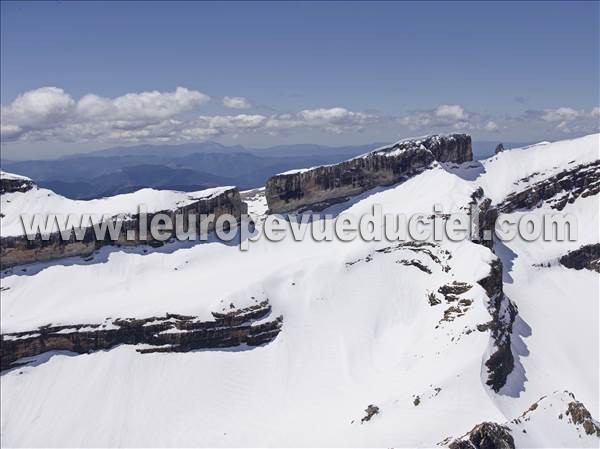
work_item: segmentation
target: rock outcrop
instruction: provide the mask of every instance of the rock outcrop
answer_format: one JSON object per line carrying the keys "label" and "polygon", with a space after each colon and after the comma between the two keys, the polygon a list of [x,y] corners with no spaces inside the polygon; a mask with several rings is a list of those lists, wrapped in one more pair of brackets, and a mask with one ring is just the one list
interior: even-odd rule
{"label": "rock outcrop", "polygon": [[[514,369],[515,361],[511,345],[511,337],[513,325],[518,313],[517,308],[503,292],[503,283],[502,279],[503,267],[501,259],[497,257],[491,262],[489,274],[477,282],[484,288],[489,298],[488,310],[492,316],[492,320],[484,325],[480,325],[480,329],[490,330],[493,347],[493,351],[485,363],[488,374],[487,384],[497,393],[505,385],[509,375]],[[496,220],[498,216],[498,211],[481,187],[472,194],[471,211],[478,214],[477,243],[487,247],[494,253],[494,245],[493,234]]]}
{"label": "rock outcrop", "polygon": [[433,161],[461,163],[472,160],[471,136],[464,134],[455,134],[447,136],[436,135],[401,141],[387,147],[380,148],[365,155],[336,164],[280,174],[270,178],[266,185],[266,197],[270,213],[281,213],[311,209],[320,210],[330,205],[379,186],[391,185],[402,181],[427,169]]}
{"label": "rock outcrop", "polygon": [[590,245],[585,245],[578,249],[570,252],[560,258],[560,263],[567,268],[572,268],[577,270],[586,269],[600,273],[600,244],[588,244]]}
{"label": "rock outcrop", "polygon": [[0,171],[0,194],[19,192],[25,192],[32,189],[35,185],[32,180],[26,177],[12,174]]}
{"label": "rock outcrop", "polygon": [[[271,312],[271,307],[266,300],[246,308],[232,310],[226,313],[212,313],[214,319],[210,321],[200,321],[196,317],[173,314],[168,314],[163,317],[154,317],[139,319],[120,319],[108,320],[100,324],[85,324],[58,326],[49,325],[29,331],[1,335],[0,358],[0,366],[2,370],[10,368],[18,360],[25,357],[34,357],[47,351],[64,350],[81,354],[110,349],[120,344],[135,345],[148,345],[137,350],[141,353],[160,352],[186,352],[199,349],[235,347],[244,344],[252,347],[271,342],[280,332],[283,319],[279,317],[265,321]],[[256,324],[259,319],[261,323]]]}
{"label": "rock outcrop", "polygon": [[380,411],[379,407],[372,404],[370,404],[365,410],[366,415],[361,419],[361,423],[364,423],[370,421],[373,417],[374,416],[380,413]]}
{"label": "rock outcrop", "polygon": [[[573,203],[579,197],[585,198],[600,193],[600,160],[586,164],[582,164],[549,177],[533,184],[523,190],[511,194],[498,206],[498,210],[503,213],[510,213],[517,210],[527,210],[539,207],[545,201],[551,201],[550,207],[560,211],[569,203]],[[527,181],[527,178],[521,181]]]}
{"label": "rock outcrop", "polygon": [[475,230],[477,234],[477,243],[484,245],[493,251],[493,234],[496,221],[498,217],[498,211],[496,207],[492,205],[491,199],[486,197],[483,189],[480,186],[471,196],[472,200],[470,203],[470,212],[477,215],[477,222],[478,229]]}
{"label": "rock outcrop", "polygon": [[[197,225],[200,226],[200,215],[214,214],[215,219],[224,214],[231,214],[239,220],[242,214],[247,213],[247,205],[241,201],[240,194],[237,188],[228,188],[219,193],[197,198],[193,202],[180,207],[174,205],[173,209],[149,212],[146,216],[146,237],[142,238],[140,234],[141,221],[139,215],[127,215],[125,219],[121,221],[121,228],[117,239],[113,241],[107,231],[104,239],[97,239],[93,225],[82,230],[83,238],[78,239],[72,230],[68,238],[64,238],[61,232],[57,231],[51,234],[45,239],[39,234],[30,240],[26,235],[0,237],[0,268],[4,269],[17,265],[50,260],[73,256],[88,256],[100,247],[108,245],[132,245],[147,244],[159,246],[163,243],[153,239],[149,229],[152,217],[158,214],[166,214],[174,221],[176,215],[182,215],[187,226],[187,218],[191,214],[197,214]],[[214,221],[208,226],[207,231],[214,230]],[[130,233],[134,238],[129,238]]]}
{"label": "rock outcrop", "polygon": [[573,401],[568,404],[567,410],[565,413],[574,425],[578,426],[578,425],[582,426],[587,435],[594,435],[600,438],[600,426],[583,404],[575,399],[572,393]]}
{"label": "rock outcrop", "polygon": [[509,428],[505,426],[490,422],[484,422],[477,425],[466,435],[460,439],[453,441],[449,446],[450,449],[515,449],[515,444]]}
{"label": "rock outcrop", "polygon": [[553,441],[558,442],[564,439],[566,435],[570,435],[580,442],[579,447],[597,447],[600,436],[600,425],[582,403],[576,400],[574,395],[568,391],[556,391],[548,396],[544,396],[534,403],[518,417],[503,423],[483,422],[473,427],[471,431],[456,439],[448,438],[438,444],[442,446],[447,446],[451,449],[511,449],[525,447],[532,447],[530,435],[543,435],[546,441]]}
{"label": "rock outcrop", "polygon": [[514,369],[515,361],[511,346],[511,336],[514,322],[518,312],[516,307],[503,292],[502,273],[503,269],[501,260],[497,258],[490,264],[490,273],[478,282],[484,288],[490,300],[488,307],[492,319],[487,327],[490,331],[494,350],[485,363],[488,373],[487,384],[497,393],[505,385],[509,375]]}

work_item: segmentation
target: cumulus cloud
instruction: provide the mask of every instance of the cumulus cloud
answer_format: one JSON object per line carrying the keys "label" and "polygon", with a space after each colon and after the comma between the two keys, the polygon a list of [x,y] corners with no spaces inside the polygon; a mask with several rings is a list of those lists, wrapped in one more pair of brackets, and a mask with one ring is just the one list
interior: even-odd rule
{"label": "cumulus cloud", "polygon": [[113,120],[134,122],[145,121],[164,120],[195,108],[209,101],[210,97],[200,92],[178,86],[174,92],[160,92],[156,91],[136,93],[130,93],[113,99],[101,97],[93,94],[86,95],[78,101],[76,111],[78,116],[85,118],[109,118]]}
{"label": "cumulus cloud", "polygon": [[282,127],[291,127],[302,126],[318,128],[322,128],[330,132],[339,133],[350,130],[355,131],[363,130],[365,125],[373,123],[381,119],[376,115],[350,111],[341,107],[335,107],[329,109],[323,108],[303,110],[296,114],[285,114],[274,117],[270,124],[271,128]]}
{"label": "cumulus cloud", "polygon": [[551,127],[549,129],[566,133],[575,133],[596,132],[600,129],[597,118],[599,114],[597,106],[588,111],[581,109],[577,109],[570,107],[559,107],[554,109],[534,110],[527,110],[523,115],[510,120],[527,123],[529,126],[537,124],[545,124]]}
{"label": "cumulus cloud", "polygon": [[69,141],[88,140],[104,136],[108,139],[128,139],[128,136],[150,136],[163,133],[157,131],[173,125],[172,119],[183,112],[189,111],[209,101],[209,97],[201,92],[181,87],[176,88],[174,92],[163,92],[153,91],[128,94],[114,98],[101,97],[94,94],[89,94],[76,101],[62,89],[55,87],[43,87],[20,94],[11,104],[1,107],[2,133],[2,140],[28,139],[33,140],[55,139]]}
{"label": "cumulus cloud", "polygon": [[219,130],[230,129],[234,129],[238,130],[243,129],[256,129],[263,125],[266,121],[266,117],[262,115],[257,115],[240,114],[236,115],[199,116],[193,123],[197,126],[206,128]]}
{"label": "cumulus cloud", "polygon": [[[1,134],[3,142],[18,140],[41,141],[47,140],[71,142],[131,142],[203,140],[228,133],[232,135],[242,132],[260,132],[275,134],[299,128],[314,128],[336,133],[362,130],[364,126],[378,120],[377,116],[360,112],[350,111],[341,107],[308,109],[297,112],[269,114],[203,115],[194,116],[189,113],[210,100],[209,96],[201,92],[180,87],[171,92],[152,91],[126,94],[115,98],[104,97],[94,94],[86,94],[77,101],[62,89],[55,87],[44,87],[21,94],[11,103],[1,108],[2,120]],[[244,97],[224,97],[223,102],[226,106],[239,109],[249,107],[250,103]]]}
{"label": "cumulus cloud", "polygon": [[579,111],[569,107],[559,107],[561,108],[545,110],[541,116],[541,119],[548,122],[556,122],[571,121],[576,119],[584,115],[584,111]]}
{"label": "cumulus cloud", "polygon": [[0,123],[0,136],[5,140],[15,140],[23,134],[23,129],[17,125]]}
{"label": "cumulus cloud", "polygon": [[414,129],[429,128],[452,128],[457,130],[466,129],[472,127],[471,121],[473,114],[469,113],[461,105],[453,105],[443,104],[432,110],[424,110],[416,111],[399,119],[400,123]]}
{"label": "cumulus cloud", "polygon": [[485,125],[484,128],[485,130],[490,132],[494,132],[498,130],[498,126],[496,122],[492,121],[488,121]]}
{"label": "cumulus cloud", "polygon": [[43,127],[61,123],[71,115],[76,105],[75,101],[66,93],[62,89],[54,87],[43,87],[38,89],[26,92],[20,95],[9,105],[5,107],[3,105],[0,111],[3,128],[10,130]]}
{"label": "cumulus cloud", "polygon": [[[90,93],[77,100],[58,87],[43,87],[20,94],[12,103],[1,107],[1,136],[3,142],[19,140],[34,141],[89,142],[114,142],[118,143],[199,141],[221,136],[239,136],[244,133],[259,133],[274,135],[302,130],[315,130],[334,133],[359,132],[372,125],[404,126],[428,132],[437,132],[447,130],[465,131],[476,130],[495,132],[515,126],[527,126],[543,131],[553,130],[568,133],[595,132],[599,126],[600,109],[583,110],[567,107],[539,110],[530,110],[519,116],[493,117],[472,112],[457,104],[442,104],[433,109],[413,111],[401,117],[382,116],[378,113],[359,112],[340,107],[306,109],[295,112],[274,112],[267,114],[254,114],[244,113],[219,115],[197,114],[196,110],[209,101],[209,96],[201,92],[181,87],[169,92],[154,91],[130,93],[114,98],[104,97]],[[232,108],[242,109],[251,105],[244,97],[224,97],[223,104]]]}
{"label": "cumulus cloud", "polygon": [[217,134],[222,134],[227,131],[236,132],[250,131],[257,132],[265,132],[272,135],[300,128],[307,129],[319,129],[335,133],[361,131],[365,125],[378,121],[380,117],[374,115],[350,111],[341,107],[328,108],[308,109],[293,113],[278,113],[269,115],[251,114],[200,116],[194,120],[194,128],[210,129]]}
{"label": "cumulus cloud", "polygon": [[249,100],[244,97],[235,97],[225,96],[222,102],[225,107],[235,109],[248,109],[252,106]]}

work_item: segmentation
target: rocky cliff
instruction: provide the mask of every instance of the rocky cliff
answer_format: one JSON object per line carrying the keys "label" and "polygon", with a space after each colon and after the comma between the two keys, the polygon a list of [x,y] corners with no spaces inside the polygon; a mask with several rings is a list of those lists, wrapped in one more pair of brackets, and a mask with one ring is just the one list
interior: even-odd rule
{"label": "rocky cliff", "polygon": [[572,268],[577,270],[586,269],[600,273],[600,244],[588,244],[590,245],[585,245],[562,256],[559,260],[562,265],[568,268]]}
{"label": "rocky cliff", "polygon": [[436,135],[401,141],[389,146],[378,149],[367,154],[338,164],[284,173],[270,178],[266,185],[266,198],[271,213],[282,213],[297,210],[309,209],[318,210],[375,187],[398,183],[424,170],[434,161],[460,163],[472,160],[471,136],[464,134],[455,134],[447,136]]}
{"label": "rocky cliff", "polygon": [[[218,193],[196,198],[192,201],[182,206],[173,205],[171,209],[148,212],[145,229],[147,237],[142,239],[140,235],[140,216],[136,214],[128,214],[122,224],[118,238],[112,241],[108,232],[103,240],[97,239],[92,226],[85,228],[82,239],[77,239],[72,231],[69,238],[64,238],[59,231],[50,234],[47,239],[43,239],[39,234],[30,240],[24,234],[13,236],[4,236],[0,238],[0,267],[4,269],[16,265],[49,260],[73,256],[88,256],[100,247],[107,245],[138,245],[142,243],[153,245],[162,245],[159,241],[153,240],[150,231],[150,224],[153,216],[159,214],[168,214],[174,222],[175,216],[180,214],[184,216],[185,230],[188,223],[187,218],[192,214],[198,214],[197,225],[199,225],[200,215],[214,214],[215,219],[224,214],[229,214],[239,219],[247,210],[247,206],[241,199],[237,187],[220,190]],[[208,231],[214,230],[214,222],[208,225]],[[23,190],[11,190],[16,195],[22,194]],[[31,184],[27,190],[37,187],[29,180]],[[135,237],[128,239],[128,233]]]}
{"label": "rocky cliff", "polygon": [[2,335],[0,350],[0,370],[10,368],[14,362],[22,358],[36,356],[47,351],[64,350],[81,354],[110,349],[120,344],[137,345],[146,345],[137,351],[141,353],[158,352],[186,352],[199,349],[235,347],[241,345],[256,346],[270,342],[277,336],[281,329],[283,317],[266,320],[271,312],[271,307],[267,300],[247,308],[231,310],[226,313],[212,313],[214,319],[210,321],[200,321],[196,317],[173,314],[168,314],[163,317],[154,317],[139,319],[120,319],[108,320],[100,324],[82,324],[59,326],[45,326],[34,330]]}
{"label": "rocky cliff", "polygon": [[25,192],[32,189],[35,185],[32,180],[26,177],[12,174],[0,171],[0,194],[8,193],[21,192]]}
{"label": "rocky cliff", "polygon": [[546,441],[564,441],[569,434],[579,443],[576,447],[597,447],[600,436],[600,425],[585,406],[569,391],[556,391],[542,397],[516,418],[502,423],[490,422],[483,422],[475,426],[464,435],[456,439],[448,438],[438,444],[442,446],[446,446],[450,449],[511,449],[537,446],[532,443],[531,438],[541,434]]}
{"label": "rocky cliff", "polygon": [[[600,159],[591,163],[583,164],[564,170],[557,174],[546,178],[533,184],[522,190],[510,194],[498,207],[499,211],[503,213],[509,213],[519,210],[529,210],[540,206],[545,201],[549,202],[551,208],[561,211],[568,203],[572,203],[580,197],[584,198],[598,194],[600,190]],[[529,177],[516,182],[528,181]]]}

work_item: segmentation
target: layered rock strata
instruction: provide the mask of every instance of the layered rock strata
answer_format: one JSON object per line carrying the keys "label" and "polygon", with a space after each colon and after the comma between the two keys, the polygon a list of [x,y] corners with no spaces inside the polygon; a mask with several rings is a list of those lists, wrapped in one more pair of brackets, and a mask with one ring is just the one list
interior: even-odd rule
{"label": "layered rock strata", "polygon": [[600,425],[582,403],[576,400],[574,395],[570,391],[558,392],[542,397],[516,418],[501,424],[493,422],[483,422],[475,426],[464,435],[456,439],[448,438],[438,444],[453,449],[512,449],[530,446],[525,444],[527,440],[528,431],[541,432],[551,441],[553,437],[570,433],[578,436],[581,442],[581,447],[592,447],[590,443],[597,445],[595,439],[600,438]]}
{"label": "layered rock strata", "polygon": [[137,350],[141,353],[160,352],[187,352],[193,350],[213,348],[229,348],[241,345],[256,346],[271,342],[280,332],[283,320],[281,316],[270,320],[271,307],[266,300],[250,307],[232,310],[226,313],[212,313],[213,321],[201,321],[197,317],[174,314],[167,314],[163,317],[136,318],[107,320],[100,324],[83,324],[56,326],[49,325],[32,330],[14,333],[2,334],[0,350],[0,366],[3,370],[11,367],[19,359],[36,356],[48,351],[63,350],[81,354],[110,349],[121,344],[146,346]]}
{"label": "layered rock strata", "polygon": [[[82,229],[83,239],[77,239],[73,230],[68,238],[64,238],[61,232],[57,231],[44,238],[39,233],[31,239],[24,235],[0,237],[0,268],[3,269],[17,265],[50,260],[73,256],[88,256],[100,247],[108,245],[137,245],[142,244],[159,245],[163,243],[153,239],[150,230],[150,224],[154,216],[158,214],[167,214],[174,223],[176,215],[183,215],[184,229],[188,230],[189,218],[190,214],[197,214],[196,225],[200,227],[200,214],[208,215],[213,214],[216,219],[207,226],[207,231],[214,231],[214,224],[218,217],[224,214],[230,214],[239,220],[242,214],[247,213],[247,205],[241,201],[240,194],[237,188],[228,188],[218,193],[198,198],[186,205],[167,210],[155,211],[146,214],[145,227],[145,238],[139,233],[143,222],[138,214],[128,214],[121,222],[120,231],[116,240],[111,239],[110,234],[106,233],[103,239],[98,239],[93,226]],[[119,220],[116,216],[113,221]]]}
{"label": "layered rock strata", "polygon": [[0,172],[0,194],[19,192],[26,192],[32,189],[35,185],[32,180],[26,177],[22,176],[15,175],[4,172]]}
{"label": "layered rock strata", "polygon": [[586,269],[600,273],[600,244],[589,244],[568,253],[560,258],[560,263],[567,268],[572,268],[577,270]]}
{"label": "layered rock strata", "polygon": [[520,191],[512,193],[498,206],[498,210],[503,213],[510,213],[517,210],[528,210],[538,207],[545,201],[550,201],[550,207],[560,211],[569,203],[573,203],[579,197],[583,198],[598,194],[600,190],[600,160],[586,164],[582,164],[554,175],[535,183]]}
{"label": "layered rock strata", "polygon": [[378,149],[367,154],[337,164],[284,173],[270,178],[266,185],[266,197],[270,213],[282,213],[309,209],[320,210],[330,205],[379,186],[393,185],[427,169],[433,161],[461,163],[472,160],[471,136],[464,134],[455,134],[447,136],[436,135],[401,141],[389,146]]}

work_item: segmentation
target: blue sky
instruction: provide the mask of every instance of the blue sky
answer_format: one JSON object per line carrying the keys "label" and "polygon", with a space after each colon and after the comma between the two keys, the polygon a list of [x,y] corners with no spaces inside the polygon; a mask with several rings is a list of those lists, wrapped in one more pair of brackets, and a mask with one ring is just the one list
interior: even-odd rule
{"label": "blue sky", "polygon": [[45,157],[121,144],[170,143],[208,139],[257,146],[309,142],[337,145],[385,141],[430,132],[469,132],[478,139],[514,141],[547,140],[594,132],[598,124],[599,84],[599,2],[465,3],[438,2],[224,3],[181,3],[1,2],[1,95],[4,157]]}

